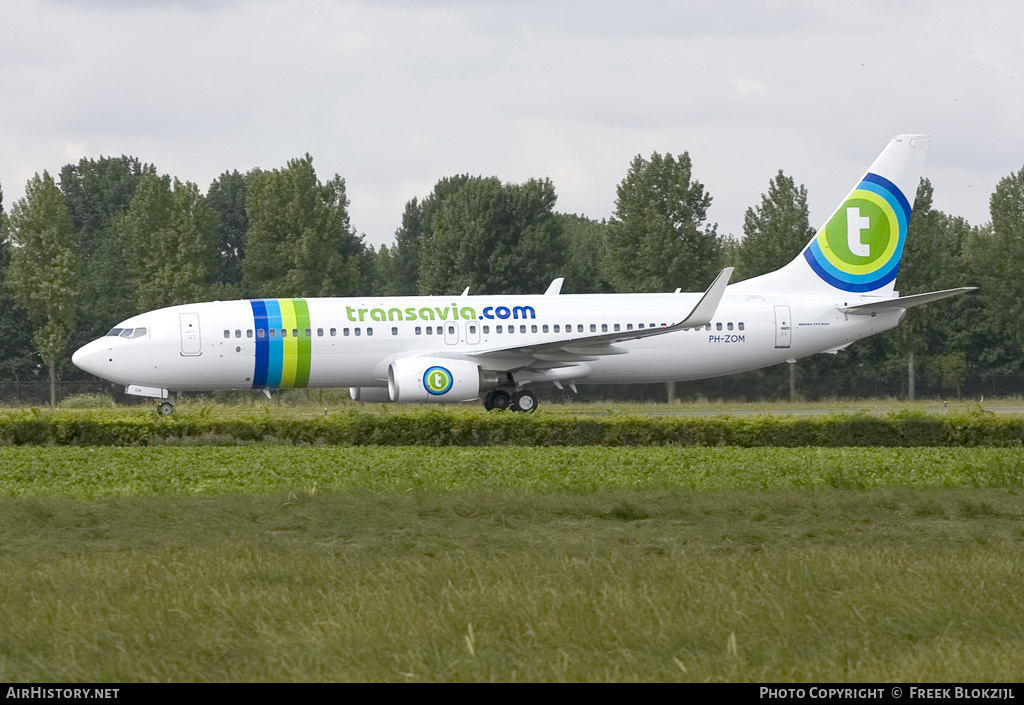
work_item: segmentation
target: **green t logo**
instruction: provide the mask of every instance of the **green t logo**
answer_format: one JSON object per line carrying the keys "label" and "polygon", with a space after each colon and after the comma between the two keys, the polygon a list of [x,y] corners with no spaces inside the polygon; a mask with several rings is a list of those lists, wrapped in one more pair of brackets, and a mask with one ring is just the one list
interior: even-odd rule
{"label": "green t logo", "polygon": [[448,369],[439,366],[435,366],[427,369],[424,374],[423,379],[424,387],[429,394],[434,395],[441,395],[449,391],[453,384],[453,378],[451,373]]}
{"label": "green t logo", "polygon": [[849,200],[835,214],[825,227],[825,240],[831,255],[826,255],[827,259],[845,272],[847,267],[857,267],[871,265],[889,249],[891,233],[889,219],[880,207],[870,200],[854,197]]}

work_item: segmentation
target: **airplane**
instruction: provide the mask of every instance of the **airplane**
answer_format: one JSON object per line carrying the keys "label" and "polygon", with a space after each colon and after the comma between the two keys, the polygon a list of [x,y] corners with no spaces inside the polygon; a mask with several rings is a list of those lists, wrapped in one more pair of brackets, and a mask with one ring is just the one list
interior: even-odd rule
{"label": "airplane", "polygon": [[560,294],[563,279],[555,279],[543,294],[435,296],[255,299],[177,305],[133,316],[75,352],[72,363],[91,374],[126,386],[127,394],[156,398],[160,415],[173,413],[169,391],[262,390],[269,398],[271,389],[349,387],[351,398],[359,402],[436,403],[483,401],[485,409],[533,412],[539,404],[535,388],[547,385],[575,390],[578,383],[643,383],[694,380],[748,371],[820,353],[836,353],[859,339],[896,327],[909,308],[970,291],[972,286],[900,297],[894,287],[929,137],[910,133],[893,138],[802,251],[781,269],[730,285],[732,268],[725,268],[704,293]]}

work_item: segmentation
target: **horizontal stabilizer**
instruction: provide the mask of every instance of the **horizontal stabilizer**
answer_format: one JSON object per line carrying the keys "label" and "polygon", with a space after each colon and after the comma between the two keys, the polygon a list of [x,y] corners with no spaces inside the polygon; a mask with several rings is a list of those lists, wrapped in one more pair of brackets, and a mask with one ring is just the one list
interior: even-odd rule
{"label": "horizontal stabilizer", "polygon": [[839,307],[842,312],[854,315],[871,315],[892,310],[906,309],[947,298],[976,289],[978,287],[963,287],[952,289],[883,300],[879,301]]}

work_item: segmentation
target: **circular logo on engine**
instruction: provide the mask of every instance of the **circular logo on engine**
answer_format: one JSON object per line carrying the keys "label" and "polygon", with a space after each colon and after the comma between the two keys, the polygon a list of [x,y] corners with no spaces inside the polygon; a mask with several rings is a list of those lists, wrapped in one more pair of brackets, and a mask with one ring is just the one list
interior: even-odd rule
{"label": "circular logo on engine", "polygon": [[450,371],[444,367],[434,366],[427,369],[423,376],[423,385],[427,392],[432,395],[441,395],[446,393],[452,388],[453,382],[453,377]]}

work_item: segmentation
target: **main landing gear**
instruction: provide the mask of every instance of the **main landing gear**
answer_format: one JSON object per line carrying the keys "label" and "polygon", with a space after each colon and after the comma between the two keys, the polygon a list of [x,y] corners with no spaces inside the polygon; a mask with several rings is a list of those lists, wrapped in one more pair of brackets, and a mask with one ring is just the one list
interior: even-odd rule
{"label": "main landing gear", "polygon": [[517,391],[511,395],[505,389],[494,389],[484,397],[484,408],[489,411],[494,410],[501,411],[509,408],[513,411],[529,413],[535,411],[538,405],[538,397],[532,390],[524,389]]}

